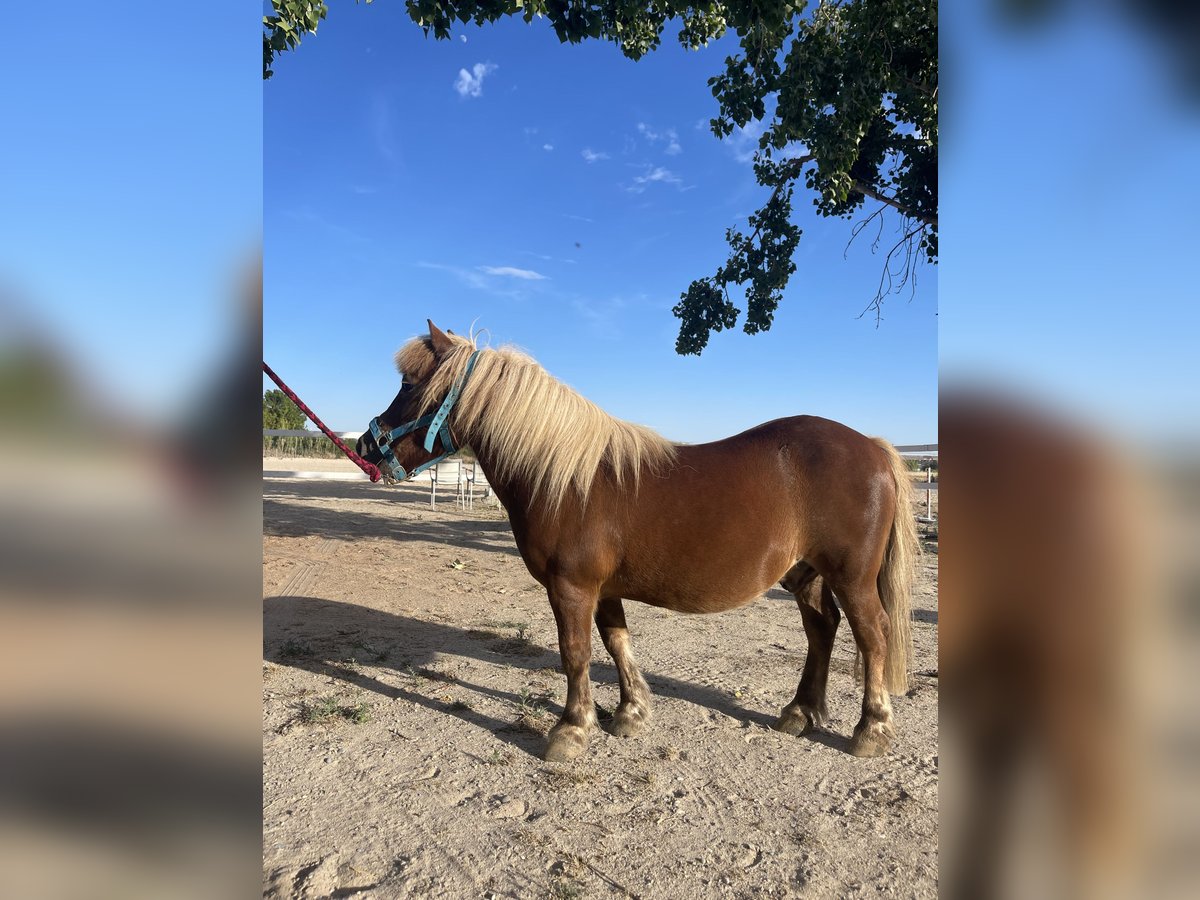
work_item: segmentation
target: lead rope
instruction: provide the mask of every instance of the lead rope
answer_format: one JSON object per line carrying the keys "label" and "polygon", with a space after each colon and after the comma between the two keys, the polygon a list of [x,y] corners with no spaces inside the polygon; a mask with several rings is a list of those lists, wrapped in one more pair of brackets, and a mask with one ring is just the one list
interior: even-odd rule
{"label": "lead rope", "polygon": [[313,423],[356,465],[366,473],[372,482],[378,482],[381,477],[380,471],[376,466],[365,460],[349,447],[318,418],[274,372],[264,361],[262,365],[262,369]]}

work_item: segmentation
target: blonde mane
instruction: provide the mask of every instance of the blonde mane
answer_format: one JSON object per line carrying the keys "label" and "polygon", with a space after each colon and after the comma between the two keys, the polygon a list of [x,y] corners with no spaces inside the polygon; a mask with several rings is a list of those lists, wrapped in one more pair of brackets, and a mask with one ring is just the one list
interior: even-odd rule
{"label": "blonde mane", "polygon": [[[483,349],[449,420],[460,441],[485,454],[493,466],[495,479],[525,483],[550,509],[556,509],[572,488],[585,503],[597,472],[605,465],[619,484],[630,481],[637,487],[644,468],[653,474],[672,464],[677,446],[646,427],[617,419],[551,376],[535,360],[514,348]],[[460,335],[448,335],[454,345],[439,362],[434,356],[429,337],[416,338],[396,353],[397,368],[415,382],[424,382],[415,400],[414,418],[435,410],[465,368],[477,341]]]}

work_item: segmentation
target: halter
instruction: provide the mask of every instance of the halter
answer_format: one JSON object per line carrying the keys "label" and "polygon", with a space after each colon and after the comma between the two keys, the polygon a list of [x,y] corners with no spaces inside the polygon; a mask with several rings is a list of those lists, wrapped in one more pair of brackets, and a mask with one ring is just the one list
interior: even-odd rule
{"label": "halter", "polygon": [[[462,375],[456,379],[438,410],[386,432],[380,426],[378,416],[369,422],[369,428],[382,454],[382,466],[392,478],[399,482],[412,478],[456,452],[447,421],[448,417],[475,365],[481,350],[474,350]],[[408,472],[399,464],[391,447],[391,443],[405,435],[428,425],[423,448],[428,452],[432,452],[435,439],[440,438],[445,452]]]}

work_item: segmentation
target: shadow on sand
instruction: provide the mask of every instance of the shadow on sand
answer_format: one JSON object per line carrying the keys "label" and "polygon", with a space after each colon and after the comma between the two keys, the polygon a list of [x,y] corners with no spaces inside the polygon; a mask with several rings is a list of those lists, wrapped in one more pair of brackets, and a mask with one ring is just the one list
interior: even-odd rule
{"label": "shadow on sand", "polygon": [[[549,668],[561,679],[558,651],[521,640],[506,640],[494,632],[471,629],[394,614],[339,601],[303,596],[273,596],[264,600],[264,657],[275,663],[332,678],[391,699],[400,698],[493,732],[497,738],[536,757],[544,750],[544,738],[515,723],[487,715],[458,700],[442,700],[384,682],[359,670],[350,660],[386,650],[387,657],[370,665],[387,667],[403,677],[419,676],[511,704],[515,712],[524,699],[516,694],[462,679],[453,673],[428,669],[438,655],[459,656],[499,665],[506,665],[544,676]],[[651,673],[644,673],[653,694],[678,698],[740,721],[770,728],[777,715],[740,706],[727,692]],[[805,737],[843,752],[848,752],[849,738],[815,729]],[[611,663],[592,663],[591,680],[598,684],[617,684],[617,671]],[[296,647],[296,634],[321,634]],[[556,716],[562,713],[562,706],[548,702],[545,707]]]}
{"label": "shadow on sand", "polygon": [[[349,542],[367,537],[401,542],[422,541],[451,545],[461,548],[518,555],[507,519],[480,511],[474,514],[457,509],[450,500],[439,501],[435,510],[428,506],[428,489],[405,485],[385,487],[364,482],[270,481],[265,488],[263,503],[263,533],[270,536],[285,537],[317,536]],[[378,511],[338,507],[336,501],[363,501],[378,505]],[[390,511],[398,504],[404,506],[404,514],[399,517]],[[335,501],[318,504],[312,501]]]}

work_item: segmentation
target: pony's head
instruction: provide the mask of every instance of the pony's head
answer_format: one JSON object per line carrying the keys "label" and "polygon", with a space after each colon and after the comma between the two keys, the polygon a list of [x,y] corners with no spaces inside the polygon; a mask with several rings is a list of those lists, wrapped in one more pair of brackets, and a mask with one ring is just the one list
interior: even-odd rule
{"label": "pony's head", "polygon": [[429,404],[430,384],[443,361],[465,350],[469,354],[475,350],[473,341],[456,335],[444,333],[429,320],[429,334],[410,341],[397,353],[396,363],[402,377],[401,388],[388,408],[373,420],[357,442],[356,453],[379,468],[385,482],[394,483],[414,474],[423,467],[454,451],[459,445],[448,422],[436,423],[432,413],[424,415]]}
{"label": "pony's head", "polygon": [[395,357],[404,382],[392,405],[376,419],[358,444],[358,453],[377,466],[390,481],[402,480],[466,442],[475,451],[493,485],[506,484],[550,510],[558,508],[569,493],[585,503],[596,475],[603,470],[618,483],[638,483],[643,469],[656,472],[674,461],[675,446],[649,429],[618,420],[552,377],[530,357],[512,347],[477,349],[475,339],[441,331],[429,321],[429,335],[410,340]]}

